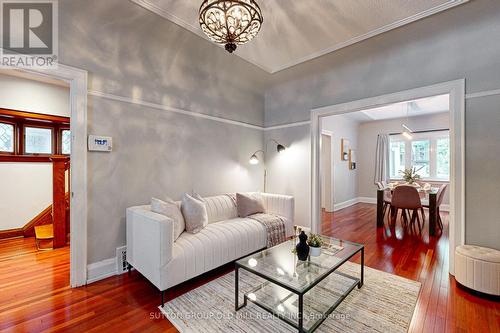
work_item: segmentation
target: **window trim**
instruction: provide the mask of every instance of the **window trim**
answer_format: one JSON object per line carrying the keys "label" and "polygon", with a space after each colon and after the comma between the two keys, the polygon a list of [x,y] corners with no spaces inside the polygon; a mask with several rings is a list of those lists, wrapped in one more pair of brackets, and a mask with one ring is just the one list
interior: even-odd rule
{"label": "window trim", "polygon": [[[442,130],[436,130],[420,131],[413,133],[413,140],[408,140],[398,133],[392,134],[390,136],[389,145],[393,142],[405,142],[405,169],[413,165],[413,155],[412,142],[417,141],[422,141],[429,140],[429,177],[422,177],[421,181],[435,181],[450,182],[451,169],[447,178],[437,178],[437,140],[447,138],[450,140],[450,132],[447,128]],[[402,178],[398,176],[393,176],[390,171],[391,177],[390,175],[391,180],[402,180]],[[390,168],[391,163],[389,163]]]}
{"label": "window trim", "polygon": [[[27,112],[9,109],[4,109],[0,108],[0,122],[10,124],[14,126],[14,152],[0,152],[0,162],[33,162],[50,161],[50,156],[57,155],[62,155],[62,130],[70,130],[70,118],[66,117]],[[52,135],[52,152],[48,154],[25,153],[25,131],[26,127],[34,127],[51,129]],[[64,156],[70,156],[65,153]]]}

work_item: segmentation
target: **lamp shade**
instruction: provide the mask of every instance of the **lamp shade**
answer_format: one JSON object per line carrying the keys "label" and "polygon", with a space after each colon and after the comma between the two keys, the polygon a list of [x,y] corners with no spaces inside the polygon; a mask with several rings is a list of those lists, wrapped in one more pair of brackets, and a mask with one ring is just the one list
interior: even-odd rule
{"label": "lamp shade", "polygon": [[257,156],[255,155],[257,154],[253,154],[250,159],[249,162],[250,164],[254,165],[259,164],[259,160]]}
{"label": "lamp shade", "polygon": [[284,148],[286,147],[280,144],[278,144],[277,147],[277,152],[280,153],[284,151],[285,151],[286,148]]}

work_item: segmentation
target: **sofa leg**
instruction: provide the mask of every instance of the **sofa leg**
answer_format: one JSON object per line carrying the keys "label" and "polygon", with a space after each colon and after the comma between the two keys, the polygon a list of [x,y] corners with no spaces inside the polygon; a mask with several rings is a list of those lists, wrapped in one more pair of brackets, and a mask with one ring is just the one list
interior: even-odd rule
{"label": "sofa leg", "polygon": [[161,305],[163,309],[164,306],[164,295],[165,291],[163,289],[161,292]]}

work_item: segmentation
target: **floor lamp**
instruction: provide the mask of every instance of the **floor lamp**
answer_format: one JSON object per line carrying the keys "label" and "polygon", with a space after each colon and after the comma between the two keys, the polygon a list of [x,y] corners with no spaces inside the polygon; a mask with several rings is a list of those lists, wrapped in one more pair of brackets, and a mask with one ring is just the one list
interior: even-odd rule
{"label": "floor lamp", "polygon": [[250,158],[249,161],[250,164],[255,165],[259,164],[259,159],[257,155],[259,152],[262,153],[263,157],[264,167],[264,193],[266,192],[267,178],[267,168],[265,162],[265,158],[268,150],[268,146],[270,142],[272,142],[276,145],[276,149],[278,153],[279,153],[283,152],[286,148],[284,145],[280,144],[277,140],[273,139],[269,139],[266,143],[265,147],[265,151],[263,150],[258,150],[253,153]]}

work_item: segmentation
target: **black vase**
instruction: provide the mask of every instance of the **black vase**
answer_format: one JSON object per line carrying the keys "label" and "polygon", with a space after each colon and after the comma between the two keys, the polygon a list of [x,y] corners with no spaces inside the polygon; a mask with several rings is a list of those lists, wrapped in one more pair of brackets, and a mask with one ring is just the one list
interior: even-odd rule
{"label": "black vase", "polygon": [[307,243],[307,238],[308,238],[304,231],[302,231],[298,237],[299,237],[299,242],[296,246],[296,253],[298,257],[299,260],[303,261],[307,260],[307,258],[309,254],[309,246]]}

